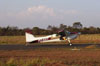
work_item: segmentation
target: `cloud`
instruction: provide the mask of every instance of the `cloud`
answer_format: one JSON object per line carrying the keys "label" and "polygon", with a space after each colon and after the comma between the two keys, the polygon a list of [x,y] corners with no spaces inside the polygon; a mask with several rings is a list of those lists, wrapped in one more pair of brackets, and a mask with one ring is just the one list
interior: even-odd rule
{"label": "cloud", "polygon": [[16,15],[24,17],[27,16],[31,16],[38,17],[36,16],[49,17],[47,16],[55,17],[59,17],[65,15],[74,15],[80,13],[76,10],[64,10],[62,9],[56,10],[52,8],[46,7],[48,6],[40,5],[39,6],[35,6],[27,8],[26,11],[18,12],[20,13]]}
{"label": "cloud", "polygon": [[65,15],[73,15],[81,13],[80,12],[76,10],[66,10],[60,9],[58,12]]}
{"label": "cloud", "polygon": [[77,15],[79,12],[76,10],[65,10],[61,9],[57,10],[53,8],[49,8],[49,7],[42,5],[38,5],[40,6],[34,6],[30,7],[25,10],[18,12],[10,12],[12,13],[9,12],[5,14],[4,12],[3,16],[4,15],[1,20],[3,21],[1,22],[7,22],[5,24],[17,25],[22,27],[29,26],[33,26],[31,27],[36,26],[45,27],[47,25],[51,25],[49,24],[54,25],[56,25],[54,24],[59,25],[60,23],[64,23],[64,22],[72,20],[73,19],[69,19],[73,17],[73,15]]}
{"label": "cloud", "polygon": [[78,14],[78,11],[76,10],[67,10],[63,12],[65,12],[65,14]]}
{"label": "cloud", "polygon": [[49,8],[45,6],[41,5],[39,6],[34,6],[30,8],[28,8],[28,11],[31,15],[33,13],[46,14],[51,16],[55,16],[55,14],[53,8]]}

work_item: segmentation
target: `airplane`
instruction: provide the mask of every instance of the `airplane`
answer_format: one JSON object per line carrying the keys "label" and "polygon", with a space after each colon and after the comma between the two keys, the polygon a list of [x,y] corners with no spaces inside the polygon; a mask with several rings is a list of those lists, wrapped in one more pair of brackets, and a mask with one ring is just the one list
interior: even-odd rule
{"label": "airplane", "polygon": [[[36,37],[31,33],[33,32],[27,31],[25,33],[26,39],[26,43],[38,43],[51,42],[56,42],[54,41],[58,42],[63,41],[68,41],[69,45],[71,46],[72,45],[71,40],[73,40],[77,38],[81,33],[79,32],[70,32],[65,30],[61,30],[59,31],[57,32],[59,33],[50,35],[43,37]],[[58,37],[60,38],[55,38]]]}

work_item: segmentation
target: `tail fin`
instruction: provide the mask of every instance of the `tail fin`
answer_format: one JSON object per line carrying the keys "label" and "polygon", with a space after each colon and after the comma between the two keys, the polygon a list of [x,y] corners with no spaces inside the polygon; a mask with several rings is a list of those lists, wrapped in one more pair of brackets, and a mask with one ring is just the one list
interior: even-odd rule
{"label": "tail fin", "polygon": [[35,37],[33,36],[31,32],[27,31],[25,32],[26,42],[30,42],[34,41]]}

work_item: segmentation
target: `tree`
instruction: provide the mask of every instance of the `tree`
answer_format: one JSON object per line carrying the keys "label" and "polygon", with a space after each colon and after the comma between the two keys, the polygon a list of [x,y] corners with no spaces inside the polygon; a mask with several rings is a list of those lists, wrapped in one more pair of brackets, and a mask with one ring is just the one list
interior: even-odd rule
{"label": "tree", "polygon": [[89,33],[92,34],[96,34],[97,33],[97,29],[95,27],[91,26],[89,28]]}
{"label": "tree", "polygon": [[73,24],[73,28],[81,29],[83,26],[80,22],[74,22]]}
{"label": "tree", "polygon": [[54,33],[58,33],[56,32],[60,29],[58,27],[54,26],[52,28],[52,32]]}
{"label": "tree", "polygon": [[2,28],[0,26],[0,37],[2,34]]}
{"label": "tree", "polygon": [[32,30],[34,35],[39,35],[40,33],[40,28],[38,27],[34,27]]}
{"label": "tree", "polygon": [[47,30],[52,30],[52,26],[50,25],[48,25]]}
{"label": "tree", "polygon": [[63,29],[67,28],[67,26],[63,24],[60,24],[60,25],[59,29]]}

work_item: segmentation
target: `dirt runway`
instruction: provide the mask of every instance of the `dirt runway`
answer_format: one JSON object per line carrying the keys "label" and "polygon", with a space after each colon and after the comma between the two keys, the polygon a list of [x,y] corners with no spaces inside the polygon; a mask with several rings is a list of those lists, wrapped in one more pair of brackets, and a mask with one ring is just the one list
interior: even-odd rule
{"label": "dirt runway", "polygon": [[[36,44],[26,45],[28,46],[24,45],[19,44],[15,45],[0,45],[0,50],[32,50],[42,48],[46,49],[44,48],[52,48],[50,49],[55,48],[72,48],[76,47],[79,48],[83,48],[88,46],[95,45],[93,44],[74,44],[71,46],[67,44]],[[100,48],[100,44],[95,44],[98,48]]]}

